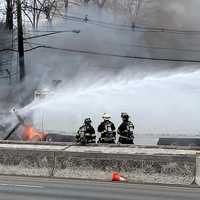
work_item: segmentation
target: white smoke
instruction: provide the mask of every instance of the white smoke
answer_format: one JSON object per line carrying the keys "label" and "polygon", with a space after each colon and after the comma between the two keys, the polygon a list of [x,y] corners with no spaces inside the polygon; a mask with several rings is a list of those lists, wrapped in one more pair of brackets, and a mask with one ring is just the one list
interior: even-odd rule
{"label": "white smoke", "polygon": [[41,128],[60,131],[74,132],[86,117],[90,117],[94,120],[94,125],[97,126],[101,119],[101,115],[105,112],[108,112],[117,126],[120,122],[120,113],[124,111],[129,113],[136,126],[136,132],[140,134],[149,133],[192,134],[197,133],[200,128],[198,121],[200,114],[199,100],[200,96],[200,90],[198,86],[200,72],[180,73],[166,77],[164,76],[149,76],[143,79],[133,79],[134,75],[130,70],[124,70],[122,73],[111,80],[103,79],[95,83],[91,84],[83,79],[80,79],[80,84],[70,84],[54,94],[54,96],[48,98],[41,103],[35,102],[24,108],[21,112],[24,113],[32,111],[36,112],[39,119],[35,125]]}

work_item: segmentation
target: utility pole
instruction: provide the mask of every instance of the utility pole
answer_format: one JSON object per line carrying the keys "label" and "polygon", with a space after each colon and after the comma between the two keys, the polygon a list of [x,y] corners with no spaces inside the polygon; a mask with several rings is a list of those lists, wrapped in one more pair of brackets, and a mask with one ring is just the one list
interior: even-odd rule
{"label": "utility pole", "polygon": [[20,81],[22,82],[24,80],[25,76],[25,72],[24,55],[24,49],[23,34],[22,17],[21,4],[21,0],[17,0],[17,21],[18,37],[18,46],[19,62],[19,71]]}

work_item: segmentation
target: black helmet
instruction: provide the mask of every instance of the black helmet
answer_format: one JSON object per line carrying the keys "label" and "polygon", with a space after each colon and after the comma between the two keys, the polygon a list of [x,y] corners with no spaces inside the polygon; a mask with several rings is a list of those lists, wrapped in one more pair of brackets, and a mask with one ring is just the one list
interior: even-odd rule
{"label": "black helmet", "polygon": [[85,124],[88,124],[92,122],[90,118],[86,118],[84,121]]}
{"label": "black helmet", "polygon": [[129,115],[127,113],[123,112],[121,114],[121,118],[125,118],[128,119],[129,117]]}

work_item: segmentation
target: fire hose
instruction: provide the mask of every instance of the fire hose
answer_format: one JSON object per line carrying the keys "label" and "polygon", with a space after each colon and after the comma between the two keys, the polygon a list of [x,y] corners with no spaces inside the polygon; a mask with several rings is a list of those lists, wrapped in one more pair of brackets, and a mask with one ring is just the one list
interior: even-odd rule
{"label": "fire hose", "polygon": [[7,136],[2,139],[4,140],[8,140],[15,131],[19,128],[23,121],[23,120],[18,114],[15,109],[14,107],[13,110],[13,111],[17,117],[19,121],[12,129],[7,135]]}
{"label": "fire hose", "polygon": [[15,131],[20,127],[21,124],[22,123],[18,122],[13,129],[9,132],[7,136],[2,139],[4,140],[8,140]]}

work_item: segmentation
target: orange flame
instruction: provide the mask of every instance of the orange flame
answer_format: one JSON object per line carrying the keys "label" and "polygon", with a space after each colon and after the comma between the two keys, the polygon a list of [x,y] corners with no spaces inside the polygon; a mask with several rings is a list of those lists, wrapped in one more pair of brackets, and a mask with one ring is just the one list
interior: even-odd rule
{"label": "orange flame", "polygon": [[34,129],[33,127],[29,126],[25,126],[25,130],[23,135],[23,139],[26,141],[42,141],[47,137],[48,133],[44,132],[39,132],[35,130]]}

